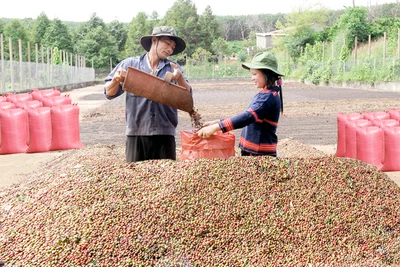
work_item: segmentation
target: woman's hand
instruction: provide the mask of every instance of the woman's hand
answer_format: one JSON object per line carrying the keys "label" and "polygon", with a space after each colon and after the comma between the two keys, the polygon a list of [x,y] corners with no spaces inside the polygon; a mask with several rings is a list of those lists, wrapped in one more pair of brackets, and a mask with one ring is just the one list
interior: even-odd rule
{"label": "woman's hand", "polygon": [[203,123],[203,127],[209,126],[210,125],[218,123],[220,120],[216,120],[212,121],[207,121]]}
{"label": "woman's hand", "polygon": [[219,130],[220,130],[219,124],[217,123],[210,125],[202,128],[197,131],[197,135],[202,138],[208,138],[212,135]]}

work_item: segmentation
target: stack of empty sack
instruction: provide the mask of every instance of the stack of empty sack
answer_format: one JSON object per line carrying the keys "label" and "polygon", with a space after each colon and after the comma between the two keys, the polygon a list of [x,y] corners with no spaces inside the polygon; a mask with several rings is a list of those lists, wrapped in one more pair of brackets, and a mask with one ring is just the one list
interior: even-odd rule
{"label": "stack of empty sack", "polygon": [[20,153],[31,153],[82,148],[84,147],[80,140],[79,111],[77,104],[72,104],[69,95],[62,95],[57,88],[42,90],[34,89],[30,93],[10,94],[0,96],[0,155]]}
{"label": "stack of empty sack", "polygon": [[337,150],[334,156],[353,158],[366,162],[375,166],[383,171],[400,171],[400,110],[390,109],[389,111],[375,112],[353,113],[347,114],[339,113],[337,117],[338,127],[338,135]]}

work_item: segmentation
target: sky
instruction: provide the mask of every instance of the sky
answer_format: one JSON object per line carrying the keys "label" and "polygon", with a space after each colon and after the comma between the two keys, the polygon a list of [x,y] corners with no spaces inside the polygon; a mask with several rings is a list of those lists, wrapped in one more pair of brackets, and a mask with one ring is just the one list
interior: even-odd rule
{"label": "sky", "polygon": [[[57,18],[63,21],[72,21],[81,22],[88,21],[92,15],[94,13],[106,23],[116,20],[123,22],[129,22],[140,12],[144,12],[150,15],[154,11],[158,12],[159,18],[163,17],[168,9],[172,7],[176,0],[151,0],[109,1],[100,0],[96,1],[80,0],[59,1],[39,0],[13,0],[2,6],[0,10],[0,18],[19,18],[17,19],[29,18],[36,19],[43,11],[50,20]],[[218,16],[235,15],[269,14],[282,13],[289,13],[300,8],[304,9],[305,7],[314,6],[318,3],[324,7],[334,10],[341,9],[345,6],[352,6],[354,1],[357,6],[373,6],[379,4],[400,2],[397,0],[272,0],[265,0],[261,1],[257,0],[231,0],[227,1],[215,0],[192,0],[197,9],[197,12],[200,16],[208,5],[212,8],[213,14]]]}

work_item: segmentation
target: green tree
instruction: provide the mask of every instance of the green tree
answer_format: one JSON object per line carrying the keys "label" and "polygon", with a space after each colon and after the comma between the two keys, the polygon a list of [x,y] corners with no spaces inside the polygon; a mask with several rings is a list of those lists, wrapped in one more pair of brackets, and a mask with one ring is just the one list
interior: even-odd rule
{"label": "green tree", "polygon": [[87,63],[92,62],[95,68],[105,68],[109,67],[110,58],[114,59],[118,59],[118,50],[115,38],[110,34],[104,30],[100,25],[86,34],[85,38],[76,44],[76,50],[79,55],[85,55]]}
{"label": "green tree", "polygon": [[286,23],[284,24],[286,28],[292,27],[296,28],[301,27],[305,25],[311,26],[315,25],[320,26],[326,26],[328,19],[328,9],[322,6],[307,6],[300,8],[296,11],[286,14],[285,17]]}
{"label": "green tree", "polygon": [[172,26],[176,30],[177,34],[183,38],[186,42],[187,46],[185,52],[187,54],[190,56],[195,50],[198,46],[200,42],[200,37],[199,22],[198,24],[199,17],[197,14],[197,9],[194,3],[190,0],[177,0],[173,5],[166,13],[166,14],[162,20],[162,24]]}
{"label": "green tree", "polygon": [[34,29],[34,24],[35,20],[31,18],[25,18],[21,20],[21,22],[23,26],[24,27],[27,34],[27,38],[29,42],[34,43],[33,35]]}
{"label": "green tree", "polygon": [[253,30],[249,35],[247,39],[245,41],[244,39],[243,45],[247,48],[245,49],[249,48],[249,49],[254,46],[256,45],[257,37],[255,32]]}
{"label": "green tree", "polygon": [[400,2],[398,1],[393,1],[393,3],[389,3],[380,5],[370,6],[368,9],[369,16],[369,20],[374,20],[382,18],[395,18],[399,16],[400,10]]}
{"label": "green tree", "polygon": [[193,65],[196,65],[207,62],[213,59],[215,56],[212,55],[211,52],[210,52],[206,50],[201,47],[198,47],[194,53],[193,53],[191,58],[193,62]]}
{"label": "green tree", "polygon": [[3,34],[4,33],[4,29],[5,25],[3,21],[4,20],[0,20],[0,34]]}
{"label": "green tree", "polygon": [[60,50],[71,53],[73,52],[72,38],[66,25],[64,25],[62,21],[58,19],[54,19],[49,25],[43,37],[42,44],[42,46],[55,48],[56,47]]}
{"label": "green tree", "polygon": [[79,25],[73,34],[73,39],[74,43],[76,43],[80,41],[78,40],[83,40],[88,33],[89,32],[93,29],[97,28],[99,26],[105,30],[106,30],[106,25],[103,20],[96,15],[96,13],[93,13],[90,18],[89,21],[81,23]]}
{"label": "green tree", "polygon": [[292,58],[296,59],[301,56],[301,51],[305,48],[307,44],[314,44],[316,37],[316,31],[312,28],[310,26],[304,25],[304,26],[296,28],[295,30],[291,31],[288,32],[287,36],[284,37],[286,38],[282,38],[284,45],[284,47]]}
{"label": "green tree", "polygon": [[62,63],[61,60],[60,53],[60,49],[59,51],[58,47],[54,47],[52,51],[52,64],[59,65]]}
{"label": "green tree", "polygon": [[385,32],[387,34],[388,42],[388,56],[395,56],[395,51],[397,51],[398,41],[398,30],[400,27],[400,18],[382,18],[374,20],[370,25],[371,29],[371,36],[373,40],[376,40],[383,37]]}
{"label": "green tree", "polygon": [[212,42],[221,36],[221,30],[220,30],[218,22],[216,18],[213,14],[212,10],[210,6],[207,6],[203,14],[199,17],[199,22],[198,20],[200,30],[199,35],[200,40],[198,45],[208,51],[212,51]]}
{"label": "green tree", "polygon": [[238,38],[235,40],[244,40],[247,38],[251,31],[250,25],[248,22],[247,24],[248,18],[247,16],[238,16],[236,20],[236,31],[234,31],[238,34],[240,34]]}
{"label": "green tree", "polygon": [[98,17],[96,13],[93,13],[90,18],[87,22],[83,24],[83,28],[87,31],[89,31],[96,28],[100,27],[104,29],[106,28],[106,25],[103,20],[99,17]]}
{"label": "green tree", "polygon": [[235,40],[236,39],[232,37],[235,30],[235,16],[224,16],[222,17],[218,17],[219,24],[221,29],[223,38],[227,41]]}
{"label": "green tree", "polygon": [[41,45],[45,35],[47,29],[50,25],[51,22],[48,18],[44,12],[42,12],[36,19],[33,26],[33,42],[36,44]]}
{"label": "green tree", "polygon": [[299,7],[296,11],[289,13],[285,16],[286,23],[278,21],[276,26],[283,31],[287,35],[282,38],[276,39],[277,47],[288,51],[289,55],[295,60],[301,56],[301,51],[304,50],[307,44],[314,44],[318,36],[317,31],[322,29],[326,26],[328,18],[328,10],[322,6],[317,5],[310,7],[312,6]]}
{"label": "green tree", "polygon": [[346,44],[349,51],[353,49],[355,42],[355,37],[357,37],[359,43],[364,42],[368,39],[369,34],[371,33],[371,29],[370,24],[367,23],[367,15],[368,17],[367,9],[363,7],[355,7],[353,8],[347,8],[342,16],[336,21],[332,27],[332,40],[334,40],[336,36],[340,36],[343,35],[346,40]]}
{"label": "green tree", "polygon": [[212,50],[217,56],[220,53],[225,54],[227,50],[228,46],[227,40],[226,42],[222,37],[219,37],[213,41],[212,44]]}
{"label": "green tree", "polygon": [[239,53],[244,52],[246,51],[246,47],[244,45],[244,41],[232,41],[227,43],[228,45],[226,52],[226,56],[231,57],[236,57]]}
{"label": "green tree", "polygon": [[159,14],[155,11],[153,11],[150,16],[150,20],[156,23],[159,21]]}
{"label": "green tree", "polygon": [[371,35],[373,39],[382,37],[386,31],[387,35],[388,33],[388,37],[393,35],[397,40],[397,34],[398,30],[400,27],[400,18],[382,18],[374,20],[370,25]]}
{"label": "green tree", "polygon": [[341,48],[340,55],[340,61],[346,61],[349,57],[349,52],[348,48],[344,43]]}
{"label": "green tree", "polygon": [[122,23],[117,20],[113,20],[108,26],[110,34],[116,39],[117,44],[119,52],[121,53],[124,49],[127,39],[127,28],[126,24]]}
{"label": "green tree", "polygon": [[153,26],[149,21],[146,14],[143,12],[139,12],[135,18],[130,22],[128,30],[127,39],[124,50],[121,56],[124,58],[132,56],[136,56],[144,53],[146,51],[142,47],[140,43],[140,37],[151,34]]}
{"label": "green tree", "polygon": [[96,16],[95,12],[88,22],[81,24],[75,35],[75,52],[81,56],[85,56],[87,64],[93,62],[94,68],[109,68],[110,58],[114,61],[113,62],[117,61],[119,57],[119,53],[116,40],[109,32],[107,27],[103,20]]}
{"label": "green tree", "polygon": [[19,51],[19,41],[20,39],[22,44],[23,50],[22,48],[23,53],[22,57],[24,61],[27,61],[27,51],[28,35],[23,25],[20,20],[16,19],[13,19],[5,26],[4,30],[5,42],[5,58],[10,59],[9,50],[9,45],[8,38],[10,38],[12,43],[12,47],[13,59],[18,59]]}

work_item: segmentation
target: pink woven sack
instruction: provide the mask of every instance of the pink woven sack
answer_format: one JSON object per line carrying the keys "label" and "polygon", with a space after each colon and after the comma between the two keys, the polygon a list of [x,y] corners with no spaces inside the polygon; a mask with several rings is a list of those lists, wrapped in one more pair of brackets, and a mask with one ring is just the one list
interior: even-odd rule
{"label": "pink woven sack", "polygon": [[6,154],[23,153],[27,152],[29,139],[28,132],[28,115],[25,109],[18,108],[12,108],[14,109],[0,110],[0,121],[1,139],[0,154]]}
{"label": "pink woven sack", "polygon": [[348,120],[345,124],[346,147],[345,156],[349,158],[356,158],[357,150],[357,143],[356,132],[358,128],[362,127],[371,126],[372,122],[366,119],[358,119],[356,120]]}
{"label": "pink woven sack", "polygon": [[49,107],[40,107],[33,109],[27,109],[28,114],[29,126],[29,142],[28,153],[45,152],[50,150],[52,142],[52,132],[51,115],[51,111]]}
{"label": "pink woven sack", "polygon": [[385,150],[385,157],[383,161],[383,164],[382,171],[400,171],[400,126],[396,126],[398,127],[392,127],[384,128]]}
{"label": "pink woven sack", "polygon": [[337,149],[335,155],[337,157],[345,157],[346,151],[346,142],[345,125],[346,121],[351,120],[362,119],[363,115],[360,113],[353,113],[347,114],[341,113],[339,112],[337,116]]}
{"label": "pink woven sack", "polygon": [[80,140],[79,110],[79,108],[76,104],[67,105],[53,106],[51,109],[52,138],[51,150],[64,150],[82,148],[84,147]]}
{"label": "pink woven sack", "polygon": [[358,128],[356,132],[357,144],[357,155],[356,159],[360,160],[373,165],[378,168],[381,169],[383,165],[382,162],[382,146],[384,141],[384,137],[382,128],[375,126],[369,126],[363,127]]}

